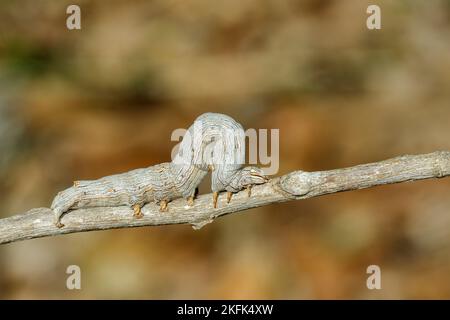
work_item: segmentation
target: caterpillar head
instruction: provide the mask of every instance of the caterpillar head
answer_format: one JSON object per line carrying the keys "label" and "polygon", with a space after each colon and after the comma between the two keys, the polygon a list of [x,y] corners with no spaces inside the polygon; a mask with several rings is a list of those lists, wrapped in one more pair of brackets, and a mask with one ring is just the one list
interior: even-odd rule
{"label": "caterpillar head", "polygon": [[244,168],[240,170],[239,185],[240,188],[244,188],[248,186],[266,183],[269,179],[264,173],[262,169],[257,167],[251,166]]}

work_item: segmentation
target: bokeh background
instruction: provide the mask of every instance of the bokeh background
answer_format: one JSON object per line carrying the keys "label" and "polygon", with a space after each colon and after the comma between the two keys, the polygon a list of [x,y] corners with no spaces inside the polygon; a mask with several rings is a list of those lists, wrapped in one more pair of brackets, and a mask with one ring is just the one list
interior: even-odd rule
{"label": "bokeh background", "polygon": [[[217,0],[93,1],[21,0],[0,2],[0,217],[7,217],[34,207],[49,206],[54,195],[77,179],[90,179],[170,160],[172,129],[188,127],[199,114],[209,111],[229,113],[247,128],[280,128],[280,175],[296,169],[325,170],[381,160],[394,156],[450,149],[450,0],[359,1],[347,0]],[[450,298],[450,178],[381,187],[268,206],[224,217],[196,232],[188,226],[170,226],[83,233],[21,242],[0,246],[0,298],[163,298],[274,298],[278,299],[347,298]],[[82,8],[82,31],[66,30],[66,7],[74,2]],[[66,290],[66,267],[74,263],[82,267],[82,290]],[[382,290],[366,289],[366,267],[374,263],[382,267]],[[366,29],[367,5],[378,4],[382,11],[382,30]],[[204,184],[200,192],[209,192]]]}

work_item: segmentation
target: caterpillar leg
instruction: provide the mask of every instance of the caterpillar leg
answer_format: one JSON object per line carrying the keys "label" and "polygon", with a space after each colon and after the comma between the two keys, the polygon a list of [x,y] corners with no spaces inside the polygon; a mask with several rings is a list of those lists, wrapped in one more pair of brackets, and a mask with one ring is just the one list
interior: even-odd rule
{"label": "caterpillar leg", "polygon": [[248,185],[246,188],[248,195],[249,198],[251,195],[251,193],[252,185]]}
{"label": "caterpillar leg", "polygon": [[60,210],[54,210],[55,214],[54,223],[57,228],[61,228],[64,227],[64,224],[61,223],[60,220],[63,213],[64,212],[60,212]]}
{"label": "caterpillar leg", "polygon": [[164,200],[163,199],[160,203],[160,212],[167,212],[167,209],[168,201]]}
{"label": "caterpillar leg", "polygon": [[229,191],[227,193],[227,203],[230,203],[232,196],[233,193]]}
{"label": "caterpillar leg", "polygon": [[199,192],[199,188],[195,188],[195,189],[191,195],[186,198],[188,206],[192,206],[194,205],[194,201],[197,196]]}
{"label": "caterpillar leg", "polygon": [[55,214],[54,219],[54,223],[57,228],[61,228],[65,226],[60,222],[62,215],[68,211],[73,208],[74,204],[80,199],[81,195],[76,189],[72,187],[62,191],[58,193],[51,204],[51,208]]}
{"label": "caterpillar leg", "polygon": [[134,212],[133,215],[135,218],[139,219],[143,217],[143,215],[141,211],[141,206],[138,204],[136,204],[132,206],[133,212]]}
{"label": "caterpillar leg", "polygon": [[55,226],[58,228],[62,228],[66,225],[62,224],[60,221],[56,221],[58,222],[55,222]]}
{"label": "caterpillar leg", "polygon": [[217,208],[217,205],[219,192],[213,192],[213,207],[216,208]]}

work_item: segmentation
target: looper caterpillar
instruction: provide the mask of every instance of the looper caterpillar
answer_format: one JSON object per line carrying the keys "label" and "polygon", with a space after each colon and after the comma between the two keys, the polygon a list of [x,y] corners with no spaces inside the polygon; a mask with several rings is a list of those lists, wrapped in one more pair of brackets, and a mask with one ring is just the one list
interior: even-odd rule
{"label": "looper caterpillar", "polygon": [[62,215],[72,209],[87,207],[107,207],[124,205],[133,208],[135,218],[142,217],[141,209],[144,204],[154,202],[160,205],[160,211],[167,211],[168,203],[173,200],[182,197],[187,199],[189,205],[193,204],[196,189],[209,170],[212,174],[213,207],[217,206],[218,192],[227,190],[229,203],[232,193],[248,188],[250,197],[250,189],[252,185],[265,183],[267,178],[259,167],[242,167],[245,159],[245,137],[243,127],[229,116],[216,113],[205,113],[197,118],[180,144],[179,150],[172,162],[159,164],[146,168],[137,169],[127,172],[108,176],[95,180],[75,181],[73,186],[58,193],[52,203],[51,207],[55,214],[55,225],[60,228],[64,226],[60,221]]}

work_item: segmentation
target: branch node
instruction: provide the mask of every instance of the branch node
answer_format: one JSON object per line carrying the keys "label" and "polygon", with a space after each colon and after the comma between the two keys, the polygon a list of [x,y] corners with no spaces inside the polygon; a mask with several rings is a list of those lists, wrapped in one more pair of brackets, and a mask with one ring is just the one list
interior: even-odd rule
{"label": "branch node", "polygon": [[303,171],[295,171],[281,177],[280,182],[280,186],[282,190],[292,195],[297,196],[303,196],[307,194],[311,191],[311,173]]}

